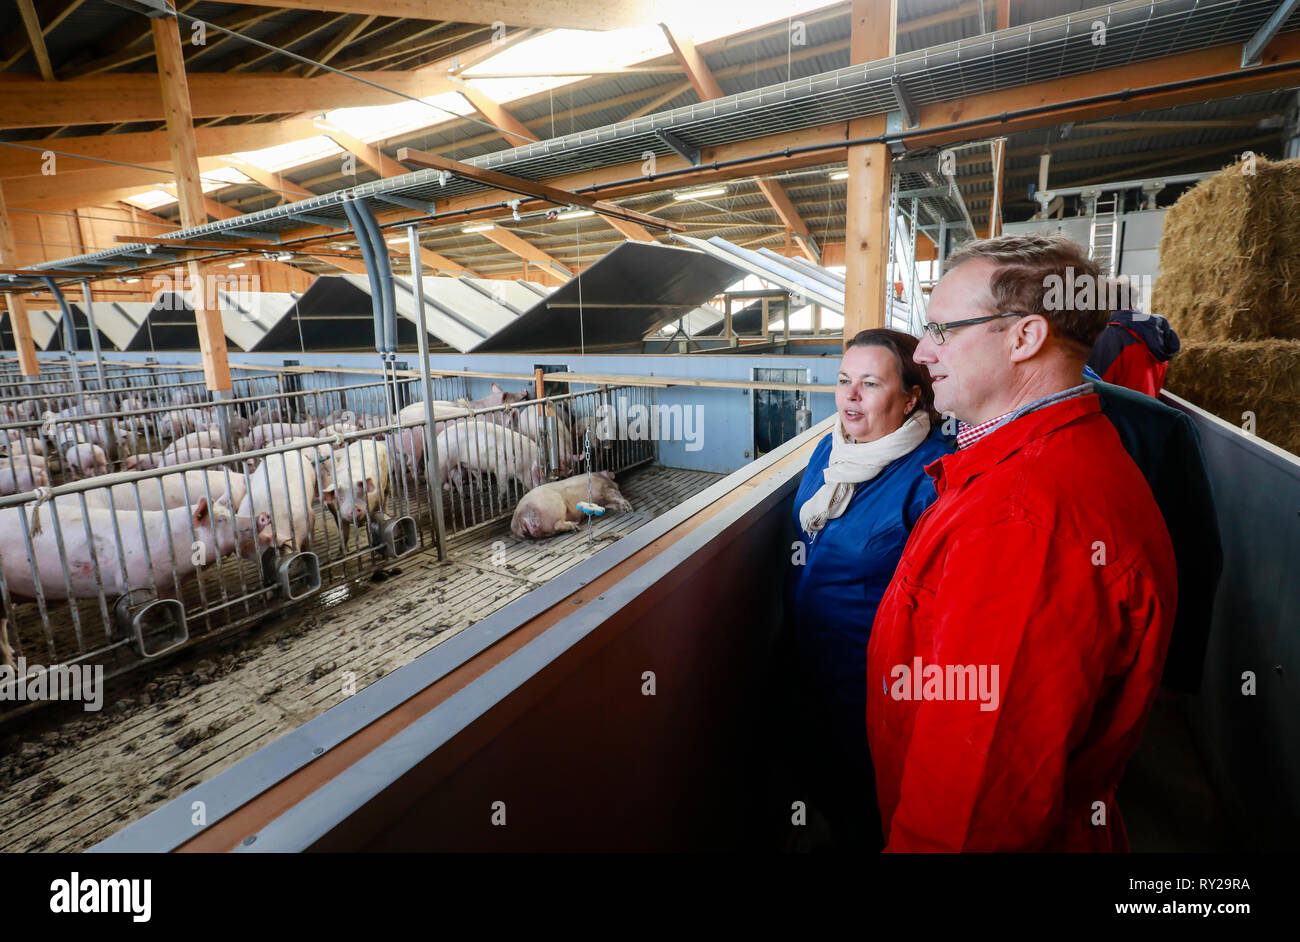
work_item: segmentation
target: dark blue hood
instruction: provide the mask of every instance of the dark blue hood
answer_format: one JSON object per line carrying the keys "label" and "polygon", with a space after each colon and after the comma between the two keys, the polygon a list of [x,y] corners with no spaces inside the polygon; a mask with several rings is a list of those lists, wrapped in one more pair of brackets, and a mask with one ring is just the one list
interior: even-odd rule
{"label": "dark blue hood", "polygon": [[1113,313],[1110,322],[1132,330],[1137,333],[1158,361],[1166,362],[1180,350],[1179,338],[1167,320],[1160,315],[1143,313],[1130,310],[1121,310]]}

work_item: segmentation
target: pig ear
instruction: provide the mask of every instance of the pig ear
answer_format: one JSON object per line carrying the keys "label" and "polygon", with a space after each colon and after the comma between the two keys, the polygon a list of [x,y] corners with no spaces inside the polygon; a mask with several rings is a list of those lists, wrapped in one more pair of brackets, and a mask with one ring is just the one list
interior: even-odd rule
{"label": "pig ear", "polygon": [[196,525],[201,523],[208,518],[209,510],[206,496],[200,498],[193,512],[193,521]]}
{"label": "pig ear", "polygon": [[612,481],[615,477],[613,472],[608,470],[604,470],[596,473],[606,478]]}
{"label": "pig ear", "polygon": [[370,493],[376,491],[376,485],[373,478],[367,477],[364,488],[366,493]]}
{"label": "pig ear", "polygon": [[502,393],[505,391],[495,381],[491,385],[492,392],[497,393]]}
{"label": "pig ear", "polygon": [[331,506],[335,505],[335,493],[333,484],[330,484],[327,488],[323,489],[322,495],[322,499],[326,505]]}

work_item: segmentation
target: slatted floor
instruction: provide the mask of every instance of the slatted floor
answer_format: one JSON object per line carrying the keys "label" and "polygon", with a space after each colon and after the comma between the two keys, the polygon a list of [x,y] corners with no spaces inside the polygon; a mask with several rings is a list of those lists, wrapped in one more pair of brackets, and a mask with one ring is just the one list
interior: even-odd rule
{"label": "slatted floor", "polygon": [[0,729],[0,851],[80,851],[340,702],[350,680],[358,690],[555,576],[713,483],[722,475],[645,466],[620,478],[621,489],[637,510],[600,517],[589,536],[585,529],[540,542],[517,541],[505,520],[452,538],[447,562],[424,552],[398,562],[399,573],[379,582],[358,581],[322,593],[292,615],[207,651],[197,651],[152,678],[125,678],[108,692],[102,712],[38,716],[16,731]]}

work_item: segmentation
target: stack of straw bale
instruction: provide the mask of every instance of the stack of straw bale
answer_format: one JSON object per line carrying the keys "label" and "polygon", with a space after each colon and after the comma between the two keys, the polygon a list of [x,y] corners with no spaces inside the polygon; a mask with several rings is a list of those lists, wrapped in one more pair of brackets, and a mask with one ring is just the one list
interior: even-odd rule
{"label": "stack of straw bale", "polygon": [[1152,310],[1168,318],[1182,340],[1182,351],[1172,359],[1165,385],[1170,391],[1238,426],[1245,424],[1247,412],[1254,415],[1256,435],[1300,455],[1300,159],[1276,162],[1257,157],[1228,167],[1184,194],[1166,214],[1161,245],[1161,271],[1152,292]]}

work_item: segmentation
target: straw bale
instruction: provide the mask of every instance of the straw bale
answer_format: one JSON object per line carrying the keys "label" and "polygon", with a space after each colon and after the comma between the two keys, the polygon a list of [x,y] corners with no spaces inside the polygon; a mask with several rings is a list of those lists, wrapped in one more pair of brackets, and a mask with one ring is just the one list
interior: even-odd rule
{"label": "straw bale", "polygon": [[1300,341],[1275,341],[1246,342],[1187,342],[1171,361],[1165,384],[1169,391],[1239,427],[1245,424],[1244,413],[1255,413],[1255,435],[1300,456]]}
{"label": "straw bale", "polygon": [[1268,338],[1300,339],[1300,159],[1274,162],[1255,156],[1253,171],[1244,161],[1234,164],[1185,193],[1166,213],[1160,251],[1161,270],[1152,292],[1152,310],[1166,316],[1183,340],[1260,340]]}

